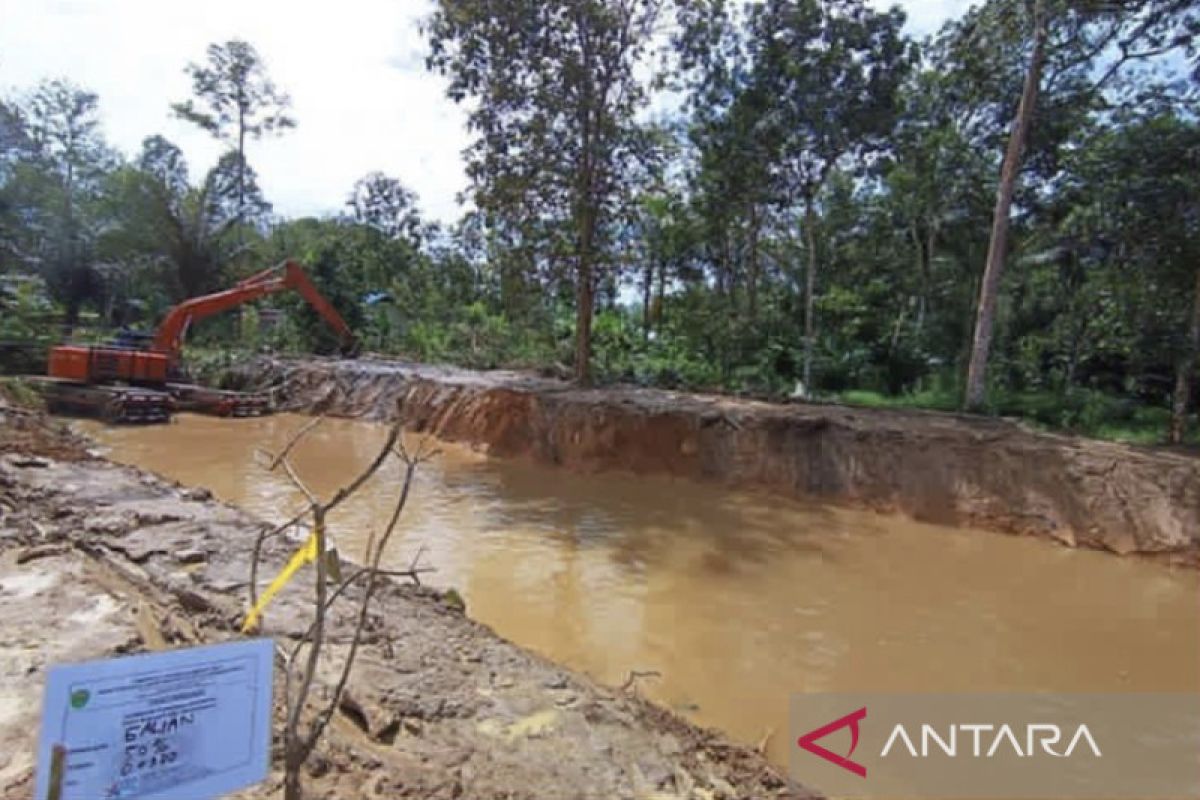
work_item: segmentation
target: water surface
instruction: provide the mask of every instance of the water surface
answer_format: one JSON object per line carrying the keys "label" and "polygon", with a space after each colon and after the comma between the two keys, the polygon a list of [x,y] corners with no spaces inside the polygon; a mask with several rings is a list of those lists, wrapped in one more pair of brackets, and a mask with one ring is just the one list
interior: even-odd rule
{"label": "water surface", "polygon": [[[786,763],[788,695],[799,691],[1169,691],[1200,690],[1200,574],[1102,553],[1070,550],[1046,541],[915,523],[909,520],[667,478],[613,474],[589,475],[489,458],[461,446],[439,443],[441,454],[422,468],[389,556],[390,566],[404,567],[423,546],[423,562],[438,569],[428,582],[458,589],[472,617],[491,625],[501,635],[609,684],[621,684],[632,669],[662,673],[639,684],[647,695],[705,725],[713,725],[752,745],[771,732],[768,755]],[[213,491],[217,496],[270,520],[283,521],[303,504],[284,476],[266,473],[255,449],[277,450],[309,419],[290,415],[240,420],[181,415],[169,426],[119,427],[82,423],[113,458]],[[383,425],[327,419],[293,451],[297,469],[315,490],[328,496],[372,459],[387,433]],[[341,551],[358,559],[370,530],[380,531],[396,500],[401,469],[394,463],[330,517],[332,535]]]}

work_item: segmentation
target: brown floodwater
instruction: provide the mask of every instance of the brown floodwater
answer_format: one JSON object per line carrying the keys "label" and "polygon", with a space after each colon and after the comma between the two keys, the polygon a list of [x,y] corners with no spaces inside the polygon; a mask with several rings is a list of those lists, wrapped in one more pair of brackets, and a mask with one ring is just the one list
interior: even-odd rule
{"label": "brown floodwater", "polygon": [[[1095,552],[1070,550],[1045,541],[912,522],[907,519],[666,478],[616,474],[580,475],[563,470],[489,458],[460,445],[440,443],[441,454],[422,468],[389,556],[392,566],[405,566],[422,546],[433,584],[458,589],[471,614],[507,638],[609,684],[620,684],[632,669],[662,674],[638,683],[647,695],[704,725],[712,725],[749,744],[771,732],[769,756],[786,764],[788,698],[791,693],[825,691],[1193,691],[1200,688],[1200,573]],[[111,457],[214,492],[217,496],[270,520],[282,521],[302,505],[299,496],[281,475],[268,474],[255,458],[256,448],[279,449],[308,419],[289,415],[240,420],[181,415],[167,426],[111,427],[82,423]],[[293,452],[298,471],[319,493],[330,494],[373,457],[387,432],[380,424],[326,419]],[[380,530],[395,501],[401,469],[393,462],[358,496],[331,515],[331,532],[341,552],[357,559],[371,529]]]}

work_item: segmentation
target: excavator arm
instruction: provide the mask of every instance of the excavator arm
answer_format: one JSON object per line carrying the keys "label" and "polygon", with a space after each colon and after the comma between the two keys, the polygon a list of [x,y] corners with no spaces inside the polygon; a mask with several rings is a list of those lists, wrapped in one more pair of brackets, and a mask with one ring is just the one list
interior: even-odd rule
{"label": "excavator arm", "polygon": [[302,296],[338,335],[344,352],[352,352],[355,344],[354,336],[338,312],[320,293],[297,262],[290,260],[249,277],[227,290],[187,300],[170,309],[155,333],[152,349],[166,354],[172,363],[178,362],[186,332],[192,323],[270,294],[292,289]]}

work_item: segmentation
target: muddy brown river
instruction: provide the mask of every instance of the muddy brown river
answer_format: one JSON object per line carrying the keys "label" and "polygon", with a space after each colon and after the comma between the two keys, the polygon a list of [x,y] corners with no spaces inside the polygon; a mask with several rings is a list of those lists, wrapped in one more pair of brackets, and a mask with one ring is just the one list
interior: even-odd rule
{"label": "muddy brown river", "polygon": [[[405,566],[422,546],[434,585],[455,587],[466,600],[469,614],[525,647],[610,684],[620,684],[632,670],[661,673],[639,682],[645,694],[691,718],[752,744],[769,736],[768,754],[786,764],[788,696],[795,692],[1060,690],[1065,691],[1179,691],[1200,689],[1200,573],[1000,534],[920,524],[905,519],[664,478],[611,474],[587,475],[488,458],[465,447],[442,443],[440,455],[422,468],[389,556],[392,566]],[[270,520],[284,520],[302,504],[284,477],[267,473],[256,460],[255,448],[278,449],[308,419],[287,415],[238,421],[183,415],[169,426],[111,427],[81,423],[112,459],[210,489],[219,497]],[[387,433],[383,425],[326,419],[294,451],[296,467],[315,489],[328,495],[370,460]],[[331,517],[332,534],[340,551],[357,559],[370,530],[380,530],[395,501],[400,470],[394,463]]]}

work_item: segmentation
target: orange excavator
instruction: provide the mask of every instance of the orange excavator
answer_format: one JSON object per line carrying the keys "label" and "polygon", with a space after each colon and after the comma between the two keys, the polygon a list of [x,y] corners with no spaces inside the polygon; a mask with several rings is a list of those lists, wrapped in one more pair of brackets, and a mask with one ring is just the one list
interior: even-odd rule
{"label": "orange excavator", "polygon": [[50,349],[47,381],[43,382],[49,409],[92,414],[117,422],[157,422],[169,420],[173,407],[221,415],[247,416],[267,413],[267,399],[257,395],[211,389],[180,381],[183,340],[192,323],[270,294],[292,289],[302,296],[338,335],[344,353],[353,353],[356,339],[338,312],[319,292],[297,262],[290,260],[244,279],[228,290],[186,300],[170,309],[149,341],[125,338],[104,346],[63,344]]}

